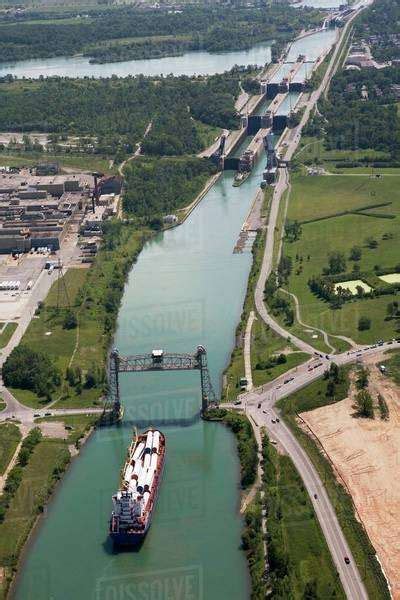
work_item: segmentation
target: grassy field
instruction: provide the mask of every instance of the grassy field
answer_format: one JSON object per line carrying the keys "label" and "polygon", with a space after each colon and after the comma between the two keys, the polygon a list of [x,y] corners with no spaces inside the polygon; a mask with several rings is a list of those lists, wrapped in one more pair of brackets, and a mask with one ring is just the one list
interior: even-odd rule
{"label": "grassy field", "polygon": [[[111,174],[116,173],[116,169],[109,166],[109,159],[100,157],[95,155],[79,154],[62,154],[23,152],[12,153],[4,152],[0,154],[0,166],[23,167],[29,167],[35,165],[39,162],[50,162],[54,161],[59,163],[61,168],[72,169],[76,169],[80,171],[96,171],[107,174]],[[34,135],[30,136],[34,139]]]}
{"label": "grassy field", "polygon": [[98,416],[94,415],[85,415],[67,415],[59,417],[47,417],[35,419],[35,423],[46,422],[61,422],[68,427],[72,427],[68,431],[68,436],[67,440],[68,444],[76,444],[85,434],[98,420]]}
{"label": "grassy field", "polygon": [[[257,319],[253,324],[251,342],[251,359],[253,382],[254,386],[259,386],[274,379],[290,369],[301,364],[309,358],[308,354],[301,352],[297,352],[294,346],[276,334],[261,320]],[[271,359],[284,351],[287,362],[273,366],[266,366]]]}
{"label": "grassy field", "polygon": [[391,357],[387,360],[385,360],[385,365],[387,369],[387,375],[393,379],[396,383],[396,384],[400,385],[400,352],[396,351],[390,354]]}
{"label": "grassy field", "polygon": [[27,466],[23,470],[23,476],[22,481],[17,490],[10,507],[7,511],[4,520],[0,525],[0,568],[4,569],[4,576],[0,584],[0,599],[5,598],[7,588],[15,570],[19,554],[26,539],[38,514],[42,512],[44,504],[56,480],[54,473],[55,468],[64,468],[69,459],[69,453],[65,442],[51,439],[43,439],[34,449]]}
{"label": "grassy field", "polygon": [[18,445],[21,439],[21,434],[19,428],[14,424],[8,423],[4,423],[0,425],[0,475],[4,474],[5,471],[10,461],[13,456]]}
{"label": "grassy field", "polygon": [[6,346],[10,340],[17,327],[17,323],[9,323],[5,324],[5,325],[1,331],[0,336],[0,348],[2,348]]}
{"label": "grassy field", "polygon": [[247,290],[240,322],[237,327],[236,334],[237,342],[236,346],[232,352],[230,362],[224,373],[225,384],[222,391],[221,400],[230,402],[234,401],[240,392],[239,379],[245,375],[243,352],[243,337],[250,311],[254,308],[254,289],[257,282],[262,261],[265,240],[265,236],[259,233],[253,245],[252,251],[253,255],[253,261],[248,281]]}
{"label": "grassy field", "polygon": [[194,121],[195,126],[198,134],[200,138],[203,148],[207,148],[214,143],[216,138],[220,135],[222,129],[205,124],[200,121]]}
{"label": "grassy field", "polygon": [[[310,499],[292,462],[288,456],[279,454],[269,443],[266,449],[264,441],[264,487],[266,495],[266,507],[268,518],[268,549],[271,565],[270,583],[273,591],[277,593],[276,597],[297,599],[312,598],[345,598],[342,588],[323,534],[316,518]],[[309,595],[310,589],[314,591],[314,595]]]}
{"label": "grassy field", "polygon": [[[394,337],[396,321],[384,319],[387,304],[393,300],[393,296],[385,296],[346,303],[340,310],[331,310],[329,305],[312,294],[307,284],[310,277],[321,274],[324,267],[328,266],[328,254],[337,251],[344,253],[347,259],[353,246],[360,246],[362,250],[361,259],[358,263],[361,271],[371,273],[372,281],[376,285],[374,266],[393,267],[399,262],[398,246],[400,239],[399,219],[400,215],[400,189],[397,185],[397,178],[391,177],[380,179],[352,176],[348,177],[308,176],[298,174],[293,177],[292,195],[289,202],[288,219],[302,221],[324,217],[346,210],[357,210],[363,207],[389,201],[390,205],[370,210],[368,215],[349,214],[303,224],[301,238],[297,241],[284,243],[284,254],[292,258],[293,270],[286,289],[296,295],[300,303],[301,318],[306,323],[324,330],[331,334],[346,335],[361,343],[368,343],[377,339]],[[361,332],[357,330],[360,316],[368,316],[371,320],[371,329]],[[366,243],[368,236],[377,239],[378,247],[371,250]],[[352,271],[354,262],[347,260],[347,272]],[[374,216],[372,214],[393,215],[394,219]],[[389,235],[392,239],[383,239],[383,235]]]}
{"label": "grassy field", "polygon": [[347,395],[349,384],[348,373],[350,368],[346,368],[343,372],[343,377],[335,387],[335,394],[331,397],[327,396],[327,380],[322,378],[313,382],[306,387],[285,398],[281,399],[278,404],[283,416],[290,415],[310,410],[336,402],[345,398]]}
{"label": "grassy field", "polygon": [[[120,246],[111,252],[104,249],[100,251],[94,264],[91,269],[70,269],[65,276],[69,302],[77,318],[78,326],[72,329],[67,329],[63,326],[68,303],[66,295],[61,289],[59,307],[57,311],[57,282],[53,285],[39,314],[31,322],[21,342],[38,351],[42,351],[45,342],[47,355],[54,360],[62,375],[61,385],[52,393],[52,400],[58,408],[88,407],[99,404],[104,388],[102,384],[96,387],[87,388],[84,383],[80,386],[71,386],[66,379],[66,371],[68,367],[81,369],[83,379],[86,372],[94,366],[104,367],[109,338],[107,323],[111,317],[104,304],[112,292],[114,304],[116,290],[110,289],[114,275],[121,275],[118,285],[124,281],[122,271],[138,253],[143,243],[145,232],[125,226],[120,235]],[[31,391],[13,389],[12,393],[23,403],[34,408],[43,408],[48,401],[44,398],[40,398]]]}
{"label": "grassy field", "polygon": [[278,402],[284,419],[308,454],[324,483],[342,529],[346,537],[367,589],[368,595],[371,600],[381,600],[390,598],[386,583],[378,562],[375,557],[375,552],[363,528],[355,516],[352,500],[343,487],[337,480],[330,464],[322,455],[312,439],[301,430],[296,419],[296,413],[313,409],[337,401],[341,400],[347,396],[348,384],[347,374],[342,382],[336,386],[334,397],[326,397],[327,380],[319,379],[305,388]]}

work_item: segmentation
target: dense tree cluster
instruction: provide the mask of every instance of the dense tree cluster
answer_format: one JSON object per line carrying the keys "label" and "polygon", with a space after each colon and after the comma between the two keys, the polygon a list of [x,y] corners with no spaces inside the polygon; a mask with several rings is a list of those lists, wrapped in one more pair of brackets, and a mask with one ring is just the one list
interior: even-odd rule
{"label": "dense tree cluster", "polygon": [[11,353],[3,365],[2,372],[3,378],[5,385],[14,388],[24,389],[33,391],[39,396],[49,397],[51,393],[60,382],[60,372],[46,354],[34,351],[25,345],[19,344]]}
{"label": "dense tree cluster", "polygon": [[159,10],[142,10],[131,7],[122,7],[92,12],[88,18],[54,18],[47,21],[36,14],[36,21],[18,20],[18,25],[4,21],[0,26],[0,54],[4,61],[86,53],[101,62],[168,55],[175,55],[187,49],[205,49],[211,51],[222,51],[248,48],[258,42],[268,40],[287,40],[304,28],[317,22],[320,17],[318,11],[310,8],[295,8],[285,2],[266,6],[262,9],[251,7],[229,7],[229,11],[223,6],[187,6],[178,12]]}
{"label": "dense tree cluster", "polygon": [[234,105],[239,89],[240,69],[234,69],[227,74],[211,76],[205,80],[182,77],[149,78],[144,76],[103,79],[88,79],[49,78],[42,81],[7,82],[0,84],[0,130],[48,132],[64,137],[68,135],[91,136],[93,150],[102,153],[108,150],[114,153],[120,148],[129,153],[142,136],[149,122],[153,120],[153,127],[143,146],[145,152],[153,154],[177,154],[198,152],[201,145],[193,119],[213,126],[231,128],[237,127],[238,121]]}
{"label": "dense tree cluster", "polygon": [[143,153],[151,155],[161,155],[168,156],[187,154],[192,154],[197,152],[202,148],[201,140],[195,125],[187,110],[184,106],[179,106],[175,113],[164,113],[160,114],[153,120],[151,130],[144,140],[141,146]]}
{"label": "dense tree cluster", "polygon": [[356,33],[360,38],[364,38],[371,43],[373,56],[377,60],[391,60],[400,58],[400,46],[396,43],[396,38],[399,34],[400,10],[400,5],[398,0],[380,0],[371,5],[369,9],[363,12],[357,24]]}
{"label": "dense tree cluster", "polygon": [[225,416],[224,421],[236,435],[241,469],[241,484],[244,489],[255,481],[258,461],[257,454],[257,444],[253,432],[252,427],[246,415],[230,412]]}
{"label": "dense tree cluster", "polygon": [[[396,97],[393,84],[400,85],[400,67],[388,67],[384,69],[369,69],[342,71],[333,78],[328,101],[324,103],[322,111],[327,121],[325,126],[327,135],[326,144],[328,149],[349,149],[353,150],[374,148],[374,150],[388,152],[395,159],[400,159],[400,122],[397,110]],[[369,95],[367,99],[362,97],[363,86]]]}
{"label": "dense tree cluster", "polygon": [[147,219],[156,215],[164,215],[189,204],[201,190],[210,175],[215,172],[215,168],[209,160],[192,157],[184,158],[165,158],[161,160],[143,159],[131,161],[125,168],[126,190],[124,196],[124,209],[139,217]]}
{"label": "dense tree cluster", "polygon": [[[328,101],[324,103],[322,112],[327,120],[326,126],[322,120],[314,119],[311,126],[315,131],[306,132],[321,135],[321,126],[326,127],[328,149],[372,149],[389,153],[393,161],[400,160],[400,121],[397,109],[397,100],[395,86],[400,84],[400,69],[397,65],[380,69],[342,70],[333,78]],[[364,41],[370,46],[375,60],[390,61],[400,57],[399,32],[400,6],[397,0],[378,0],[362,13],[356,24],[356,41],[360,42]]]}

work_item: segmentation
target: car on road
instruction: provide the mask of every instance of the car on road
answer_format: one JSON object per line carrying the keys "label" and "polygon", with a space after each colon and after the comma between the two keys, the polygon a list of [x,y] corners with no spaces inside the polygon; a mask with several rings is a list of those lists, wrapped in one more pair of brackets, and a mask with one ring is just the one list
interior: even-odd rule
{"label": "car on road", "polygon": [[51,416],[52,413],[51,412],[47,412],[46,411],[45,416]]}
{"label": "car on road", "polygon": [[349,557],[345,556],[344,559],[344,560],[346,564],[350,564],[350,560]]}
{"label": "car on road", "polygon": [[240,400],[236,400],[235,402],[234,400],[234,405],[239,405],[243,402]]}
{"label": "car on road", "polygon": [[41,414],[39,413],[35,413],[34,416],[34,418],[41,417]]}
{"label": "car on road", "polygon": [[277,416],[276,421],[278,424],[280,421],[280,420]]}
{"label": "car on road", "polygon": [[314,499],[318,499],[318,498],[317,494],[314,494]]}
{"label": "car on road", "polygon": [[265,410],[264,411],[263,409],[263,413],[266,414],[269,412]]}
{"label": "car on road", "polygon": [[274,425],[276,422],[276,420],[275,419],[271,419],[271,421]]}
{"label": "car on road", "polygon": [[260,409],[261,407],[261,402],[259,402],[257,408]]}

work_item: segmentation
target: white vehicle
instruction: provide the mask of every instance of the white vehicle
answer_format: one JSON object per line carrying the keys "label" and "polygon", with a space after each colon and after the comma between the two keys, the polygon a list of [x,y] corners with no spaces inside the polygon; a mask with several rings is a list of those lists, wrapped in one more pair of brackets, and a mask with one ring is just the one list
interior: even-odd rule
{"label": "white vehicle", "polygon": [[33,286],[33,281],[31,280],[29,281],[28,282],[26,288],[27,290],[31,290]]}

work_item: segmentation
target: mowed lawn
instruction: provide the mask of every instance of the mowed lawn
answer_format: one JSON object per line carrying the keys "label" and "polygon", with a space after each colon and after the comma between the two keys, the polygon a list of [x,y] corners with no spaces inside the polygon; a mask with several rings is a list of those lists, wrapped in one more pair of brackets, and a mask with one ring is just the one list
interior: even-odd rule
{"label": "mowed lawn", "polygon": [[[254,386],[259,386],[272,380],[309,359],[311,356],[303,352],[297,352],[295,347],[288,343],[287,340],[279,336],[270,329],[259,317],[253,324],[251,339],[251,363],[253,382]],[[285,354],[287,362],[271,366],[267,366],[267,362],[281,353]]]}
{"label": "mowed lawn", "polygon": [[2,324],[0,328],[1,328],[0,339],[0,348],[4,348],[7,345],[16,329],[17,329],[18,324],[13,322],[9,322],[11,323]]}
{"label": "mowed lawn", "polygon": [[[396,333],[396,321],[385,321],[386,305],[395,299],[393,295],[347,303],[339,310],[331,310],[326,302],[320,301],[310,290],[306,282],[314,275],[320,275],[328,263],[328,254],[336,251],[343,252],[348,259],[351,248],[356,245],[362,247],[362,257],[358,263],[362,271],[368,271],[374,276],[373,266],[392,267],[400,262],[400,187],[396,178],[371,179],[367,177],[298,176],[294,177],[288,212],[288,219],[301,221],[382,202],[392,202],[390,206],[369,210],[370,213],[394,214],[396,218],[391,219],[351,214],[304,224],[300,240],[292,243],[284,242],[284,254],[293,257],[293,270],[286,288],[297,296],[300,303],[302,320],[308,324],[325,330],[329,333],[349,336],[360,343],[367,343],[382,337],[387,339]],[[363,332],[358,332],[358,321],[361,316],[367,316],[372,320],[371,329]],[[379,241],[375,250],[367,247],[365,241],[369,236]],[[346,272],[351,272],[355,262],[348,260]],[[393,235],[392,239],[382,240],[384,234]],[[302,261],[296,260],[296,256],[303,257]]]}
{"label": "mowed lawn", "polygon": [[[69,269],[64,277],[67,294],[62,285],[58,288],[58,283],[54,283],[46,299],[44,308],[31,322],[23,338],[22,342],[37,351],[44,352],[54,360],[64,376],[73,356],[72,366],[80,366],[82,370],[88,369],[94,362],[101,364],[104,342],[102,324],[95,310],[84,312],[84,318],[80,318],[82,308],[77,310],[79,328],[65,329],[63,325],[65,310],[69,303],[73,307],[79,291],[85,282],[88,274],[88,269]],[[84,406],[91,406],[98,395],[98,390],[83,388],[82,393],[77,395],[74,389],[67,386],[65,381],[65,390],[59,390],[54,393],[53,400],[60,397],[63,406],[73,407]],[[31,391],[12,389],[13,394],[23,403],[34,408],[42,407],[46,402]],[[57,300],[61,310],[57,314]],[[66,396],[64,403],[61,399]]]}
{"label": "mowed lawn", "polygon": [[[62,441],[53,439],[44,439],[35,447],[28,464],[23,470],[23,477],[10,506],[6,513],[4,520],[0,525],[0,569],[6,569],[5,575],[9,577],[12,568],[15,568],[16,560],[38,514],[43,511],[43,506],[48,496],[49,487],[54,483],[53,471],[68,460],[69,454],[66,443]],[[0,583],[0,598],[4,590]]]}
{"label": "mowed lawn", "polygon": [[19,429],[16,424],[9,423],[5,423],[0,425],[0,475],[4,474],[10,462],[21,439],[21,434]]}

